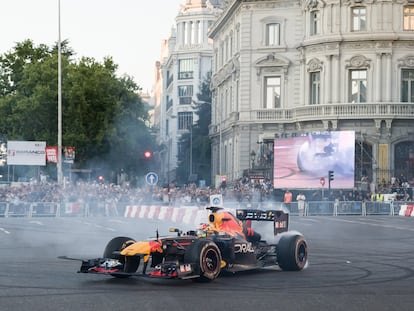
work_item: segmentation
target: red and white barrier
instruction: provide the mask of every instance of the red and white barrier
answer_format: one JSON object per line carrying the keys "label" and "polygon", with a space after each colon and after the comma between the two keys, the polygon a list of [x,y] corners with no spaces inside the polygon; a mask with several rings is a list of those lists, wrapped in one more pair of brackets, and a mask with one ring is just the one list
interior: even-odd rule
{"label": "red and white barrier", "polygon": [[125,212],[124,217],[129,218],[133,218],[152,219],[170,221],[176,223],[180,223],[196,225],[208,222],[208,216],[209,212],[204,207],[190,206],[181,206],[177,207],[169,206],[147,205],[136,205],[132,206],[127,206]]}
{"label": "red and white barrier", "polygon": [[414,205],[409,205],[405,204],[407,205],[401,205],[399,213],[400,216],[413,217],[414,217]]}

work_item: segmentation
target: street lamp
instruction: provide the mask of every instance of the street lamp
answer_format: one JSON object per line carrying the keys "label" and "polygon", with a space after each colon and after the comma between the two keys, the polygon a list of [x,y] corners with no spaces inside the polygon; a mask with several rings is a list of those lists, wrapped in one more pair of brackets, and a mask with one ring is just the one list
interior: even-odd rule
{"label": "street lamp", "polygon": [[193,125],[191,122],[190,127],[190,160],[189,176],[190,180],[192,177],[193,171]]}
{"label": "street lamp", "polygon": [[220,117],[219,126],[219,173],[221,176],[222,172],[222,112],[221,105],[219,106],[220,110],[219,113]]}
{"label": "street lamp", "polygon": [[61,185],[62,183],[62,80],[61,57],[61,17],[60,13],[61,9],[60,0],[58,0],[58,141],[57,145],[58,149],[57,156],[57,176],[58,184]]}
{"label": "street lamp", "polygon": [[250,154],[250,156],[252,164],[252,168],[254,168],[254,164],[256,156],[256,154],[254,150],[252,150]]}

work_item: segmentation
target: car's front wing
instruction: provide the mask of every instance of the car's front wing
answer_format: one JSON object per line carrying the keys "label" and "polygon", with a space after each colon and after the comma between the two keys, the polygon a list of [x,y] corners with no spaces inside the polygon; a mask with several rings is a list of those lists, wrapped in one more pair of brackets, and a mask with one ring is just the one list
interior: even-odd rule
{"label": "car's front wing", "polygon": [[82,263],[78,273],[86,273],[110,275],[116,277],[127,277],[134,276],[171,279],[171,278],[186,279],[198,277],[200,276],[200,270],[198,265],[193,263],[178,264],[174,263],[163,263],[155,267],[144,273],[140,271],[133,273],[123,271],[124,265],[122,262],[116,259],[102,258],[96,258],[94,259],[82,260]]}

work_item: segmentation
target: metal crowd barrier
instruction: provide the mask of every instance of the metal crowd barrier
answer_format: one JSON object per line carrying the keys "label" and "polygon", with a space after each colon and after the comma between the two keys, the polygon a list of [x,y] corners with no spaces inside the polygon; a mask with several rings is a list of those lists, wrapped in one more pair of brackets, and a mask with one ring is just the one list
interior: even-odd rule
{"label": "metal crowd barrier", "polygon": [[58,204],[54,203],[40,202],[20,202],[12,203],[0,202],[0,217],[55,217],[59,216],[60,209]]}
{"label": "metal crowd barrier", "polygon": [[[414,202],[397,201],[389,202],[381,202],[341,201],[307,201],[303,212],[299,210],[298,203],[294,202],[287,204],[280,202],[262,202],[258,203],[240,202],[224,202],[225,207],[232,209],[243,208],[269,209],[283,207],[289,210],[291,216],[341,216],[352,215],[367,216],[371,215],[398,216],[400,211],[401,205],[414,205]],[[134,205],[130,202],[126,203],[108,204],[104,202],[98,201],[93,203],[79,202],[52,203],[44,202],[18,202],[14,203],[4,202],[0,202],[0,217],[92,217],[96,216],[113,217],[123,217],[127,205]],[[151,202],[144,205],[163,205],[162,202]],[[175,204],[175,206],[186,208],[185,204]],[[145,203],[139,202],[136,205],[142,205]]]}

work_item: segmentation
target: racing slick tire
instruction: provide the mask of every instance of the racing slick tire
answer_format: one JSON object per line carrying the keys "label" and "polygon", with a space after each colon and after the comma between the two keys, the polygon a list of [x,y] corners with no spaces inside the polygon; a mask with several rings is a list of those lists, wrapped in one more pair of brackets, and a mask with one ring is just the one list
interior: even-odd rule
{"label": "racing slick tire", "polygon": [[[131,257],[126,258],[125,256],[121,256],[113,253],[117,251],[120,251],[129,245],[136,242],[134,239],[127,237],[116,237],[109,241],[105,249],[103,254],[103,258],[117,259],[123,263],[124,267],[123,272],[130,273],[135,273],[139,267],[140,259],[141,258]],[[118,278],[124,278],[128,277],[128,275],[111,274]]]}
{"label": "racing slick tire", "polygon": [[198,265],[200,270],[200,277],[193,279],[194,281],[203,282],[208,282],[213,280],[218,277],[221,271],[221,264],[222,258],[220,250],[218,246],[213,241],[209,240],[198,240],[191,244],[187,247],[186,252],[184,256],[184,263],[194,263]]}
{"label": "racing slick tire", "polygon": [[278,264],[281,269],[285,271],[297,271],[302,270],[305,266],[307,261],[308,251],[307,244],[303,236],[299,234],[286,234],[281,237],[277,246],[277,254]]}

